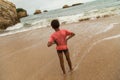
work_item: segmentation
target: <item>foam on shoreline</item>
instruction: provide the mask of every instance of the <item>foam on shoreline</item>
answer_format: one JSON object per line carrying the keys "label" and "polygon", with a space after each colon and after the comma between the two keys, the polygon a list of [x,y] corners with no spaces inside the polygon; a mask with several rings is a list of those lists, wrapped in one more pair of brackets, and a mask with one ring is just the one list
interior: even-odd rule
{"label": "foam on shoreline", "polygon": [[13,26],[9,27],[4,31],[2,31],[4,32],[0,34],[0,36],[4,36],[13,34],[26,31],[40,28],[45,27],[51,26],[50,25],[51,20],[56,19],[58,19],[60,22],[60,24],[67,24],[75,22],[80,22],[88,20],[94,20],[99,18],[112,16],[115,15],[119,15],[120,13],[120,6],[115,7],[117,6],[114,7],[106,8],[98,10],[98,9],[87,11],[89,12],[84,12],[79,14],[68,16],[58,17],[54,18],[50,18],[39,20],[34,21],[30,22],[32,21],[28,22],[30,21],[23,23],[19,23]]}

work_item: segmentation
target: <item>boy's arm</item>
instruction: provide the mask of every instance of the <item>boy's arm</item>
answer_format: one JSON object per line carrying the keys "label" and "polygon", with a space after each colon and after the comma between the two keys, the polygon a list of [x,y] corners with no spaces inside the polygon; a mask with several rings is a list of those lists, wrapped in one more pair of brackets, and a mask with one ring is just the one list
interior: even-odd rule
{"label": "boy's arm", "polygon": [[47,45],[49,47],[53,45],[54,43],[55,45],[55,42],[51,43],[53,42],[48,42]]}
{"label": "boy's arm", "polygon": [[52,46],[54,43],[54,39],[51,35],[47,44],[48,47]]}
{"label": "boy's arm", "polygon": [[71,33],[67,38],[66,40],[68,40],[74,36],[75,36],[75,33]]}

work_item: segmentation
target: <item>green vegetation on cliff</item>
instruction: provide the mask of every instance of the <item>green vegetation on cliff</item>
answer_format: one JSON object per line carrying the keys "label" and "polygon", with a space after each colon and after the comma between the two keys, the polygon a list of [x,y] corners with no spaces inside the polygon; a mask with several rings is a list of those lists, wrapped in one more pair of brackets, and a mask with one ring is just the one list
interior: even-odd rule
{"label": "green vegetation on cliff", "polygon": [[21,12],[25,12],[26,10],[22,8],[18,8],[16,9],[17,13]]}

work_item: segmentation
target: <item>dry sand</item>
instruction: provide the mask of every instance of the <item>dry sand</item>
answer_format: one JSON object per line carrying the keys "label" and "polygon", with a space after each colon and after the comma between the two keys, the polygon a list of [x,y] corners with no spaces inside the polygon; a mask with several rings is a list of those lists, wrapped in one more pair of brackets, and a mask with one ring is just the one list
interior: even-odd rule
{"label": "dry sand", "polygon": [[55,45],[49,48],[46,46],[47,42],[50,35],[53,31],[51,28],[45,28],[28,31],[2,37],[0,37],[0,80],[120,80],[120,60],[119,62],[120,56],[120,16],[111,16],[113,17],[101,18],[96,20],[79,22],[80,23],[75,23],[64,25],[61,26],[61,28],[67,29],[72,31],[77,34],[76,35],[75,37],[68,41],[71,59],[73,64],[74,70],[71,74],[69,70],[66,60],[65,62],[65,66],[67,73],[66,75],[63,75],[59,64],[59,60],[55,49]]}

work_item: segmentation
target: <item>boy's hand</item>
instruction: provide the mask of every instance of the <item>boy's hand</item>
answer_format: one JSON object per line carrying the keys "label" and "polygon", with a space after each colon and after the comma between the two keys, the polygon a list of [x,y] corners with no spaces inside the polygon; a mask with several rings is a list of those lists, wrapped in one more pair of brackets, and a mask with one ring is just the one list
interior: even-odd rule
{"label": "boy's hand", "polygon": [[54,44],[56,44],[56,42],[50,43],[52,42],[48,42],[47,46],[49,47],[53,45]]}
{"label": "boy's hand", "polygon": [[52,45],[54,43],[48,42],[47,46],[49,47],[52,46]]}

